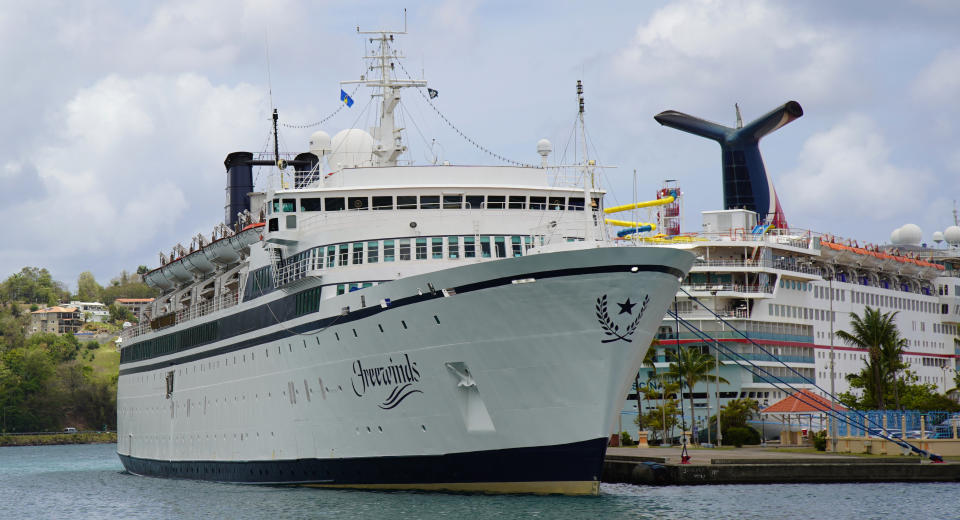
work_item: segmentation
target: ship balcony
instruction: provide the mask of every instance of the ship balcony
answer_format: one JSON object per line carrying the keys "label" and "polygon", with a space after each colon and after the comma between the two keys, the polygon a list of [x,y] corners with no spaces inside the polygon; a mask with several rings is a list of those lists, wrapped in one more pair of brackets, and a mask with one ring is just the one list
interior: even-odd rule
{"label": "ship balcony", "polygon": [[171,327],[235,306],[239,303],[239,296],[235,293],[230,293],[218,299],[214,299],[186,306],[172,314],[173,319],[158,319],[150,321],[145,321],[122,330],[120,334],[121,347],[125,343],[139,336],[153,331]]}
{"label": "ship balcony", "polygon": [[822,279],[823,274],[821,269],[808,264],[779,260],[756,261],[750,260],[734,260],[726,259],[714,260],[698,259],[691,268],[691,272],[768,272],[776,270],[787,271],[809,281],[813,281]]}
{"label": "ship balcony", "polygon": [[281,267],[275,269],[274,276],[274,284],[276,288],[283,288],[287,289],[299,286],[311,281],[320,279],[322,274],[323,264],[323,259],[316,255],[314,250],[309,256],[286,264]]}
{"label": "ship balcony", "polygon": [[774,290],[774,284],[751,284],[729,283],[709,283],[705,284],[684,284],[680,287],[691,295],[696,297],[721,296],[746,297],[772,297]]}

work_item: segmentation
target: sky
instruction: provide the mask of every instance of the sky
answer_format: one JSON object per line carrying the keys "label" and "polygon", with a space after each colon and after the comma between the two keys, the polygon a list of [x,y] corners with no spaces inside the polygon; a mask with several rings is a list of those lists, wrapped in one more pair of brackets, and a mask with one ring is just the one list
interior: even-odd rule
{"label": "sky", "polygon": [[[792,99],[803,105],[804,116],[763,139],[760,149],[791,226],[874,243],[887,243],[891,232],[905,223],[919,224],[928,243],[932,233],[953,224],[954,200],[960,197],[960,2],[949,0],[866,1],[702,0],[604,2],[437,0],[407,5],[407,35],[399,37],[406,69],[441,93],[433,103],[449,121],[483,147],[518,162],[537,163],[536,141],[551,139],[557,160],[568,147],[576,115],[575,81],[583,80],[591,155],[607,167],[603,179],[611,204],[631,200],[635,169],[640,200],[650,199],[664,179],[677,179],[683,191],[684,231],[699,230],[702,210],[723,209],[718,144],[658,125],[652,116],[671,108],[733,127],[737,102],[747,122]],[[270,146],[270,112],[276,106],[284,123],[298,126],[318,121],[338,110],[340,83],[363,74],[364,41],[355,30],[402,29],[403,4],[361,0],[338,2],[284,0],[30,1],[0,0],[0,207],[8,227],[6,242],[0,250],[0,278],[29,266],[45,267],[74,290],[79,272],[91,270],[100,283],[141,264],[156,268],[159,252],[213,229],[223,218],[225,176],[222,159],[233,150],[266,151]],[[437,154],[454,164],[500,164],[447,127],[415,92],[406,92],[402,108],[410,151],[405,158],[424,164]],[[369,97],[360,90],[355,104],[316,128],[280,128],[280,152],[305,152],[311,131],[370,126]]]}

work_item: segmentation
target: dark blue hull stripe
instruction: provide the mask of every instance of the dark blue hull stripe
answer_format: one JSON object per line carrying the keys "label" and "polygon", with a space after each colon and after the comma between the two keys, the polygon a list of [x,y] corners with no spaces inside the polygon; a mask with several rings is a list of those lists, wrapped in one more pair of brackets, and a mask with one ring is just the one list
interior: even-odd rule
{"label": "dark blue hull stripe", "polygon": [[275,460],[234,462],[224,461],[168,461],[139,458],[118,454],[124,467],[131,473],[148,476],[240,483],[269,484],[312,484],[347,485],[485,483],[508,482],[558,482],[599,481],[608,439],[601,438],[569,444],[538,447],[518,448],[438,455],[326,459]]}
{"label": "dark blue hull stripe", "polygon": [[[290,337],[297,334],[308,333],[326,328],[333,325],[342,325],[397,308],[443,297],[440,288],[433,292],[425,292],[421,295],[413,295],[393,300],[387,308],[380,307],[379,302],[372,302],[371,306],[350,310],[349,314],[328,317],[295,326],[291,326],[279,331],[205,351],[185,355],[171,360],[130,368],[121,367],[135,361],[121,361],[120,376],[155,370],[217,356]],[[604,273],[645,273],[654,272],[667,274],[681,279],[685,273],[673,267],[658,265],[605,265],[527,273],[498,278],[467,284],[453,288],[457,294],[461,294],[511,284],[513,280],[528,278],[540,279]],[[296,293],[282,299],[218,319],[219,341],[287,321],[296,317],[292,312]],[[183,351],[199,349],[202,344]]]}

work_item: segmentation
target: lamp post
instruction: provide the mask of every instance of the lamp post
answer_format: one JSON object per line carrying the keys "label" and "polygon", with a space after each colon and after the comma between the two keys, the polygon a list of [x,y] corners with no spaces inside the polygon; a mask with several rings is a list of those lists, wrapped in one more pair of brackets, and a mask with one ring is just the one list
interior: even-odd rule
{"label": "lamp post", "polygon": [[830,325],[830,395],[831,416],[832,418],[831,424],[832,452],[837,452],[837,426],[835,396],[835,362],[834,339],[834,316],[833,305],[834,295],[832,283],[834,273],[832,269],[829,272],[828,282],[829,304],[829,314],[828,318]]}

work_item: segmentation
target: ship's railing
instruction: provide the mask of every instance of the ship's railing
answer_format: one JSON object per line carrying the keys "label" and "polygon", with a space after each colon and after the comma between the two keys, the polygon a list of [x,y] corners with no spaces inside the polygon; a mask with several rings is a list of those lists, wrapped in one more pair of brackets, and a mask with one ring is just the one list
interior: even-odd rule
{"label": "ship's railing", "polygon": [[735,260],[725,259],[723,260],[698,260],[694,263],[694,267],[742,267],[753,268],[758,267],[793,271],[818,276],[822,276],[822,270],[818,267],[794,263],[781,260],[771,260],[771,259],[755,261],[751,260]]}
{"label": "ship's railing", "polygon": [[146,333],[167,328],[205,316],[215,312],[235,306],[239,303],[239,294],[233,293],[219,298],[196,304],[191,305],[186,308],[176,312],[173,322],[165,326],[156,328],[152,328],[149,320],[127,328],[122,331],[120,335],[121,340],[121,349],[130,340]]}
{"label": "ship's railing", "polygon": [[770,284],[747,284],[725,283],[712,283],[710,284],[684,284],[680,287],[688,291],[699,292],[728,292],[755,293],[772,294],[774,291],[774,286]]}
{"label": "ship's railing", "polygon": [[306,257],[293,262],[289,262],[281,267],[275,269],[274,276],[274,284],[277,288],[288,285],[305,278],[309,276],[316,276],[317,272],[323,269],[323,259],[318,253],[317,249],[312,249]]}

